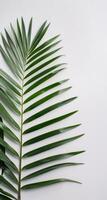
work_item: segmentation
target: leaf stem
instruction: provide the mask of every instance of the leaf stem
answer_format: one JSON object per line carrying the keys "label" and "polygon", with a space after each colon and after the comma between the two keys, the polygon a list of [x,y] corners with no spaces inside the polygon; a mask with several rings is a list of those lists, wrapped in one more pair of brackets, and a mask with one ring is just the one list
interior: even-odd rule
{"label": "leaf stem", "polygon": [[22,82],[22,89],[21,104],[21,120],[20,135],[20,149],[19,164],[19,176],[18,181],[19,179],[18,190],[18,199],[16,200],[21,200],[21,177],[22,163],[22,147],[23,137],[22,139],[23,131],[23,92],[24,94],[23,89],[24,81],[24,77],[23,75]]}

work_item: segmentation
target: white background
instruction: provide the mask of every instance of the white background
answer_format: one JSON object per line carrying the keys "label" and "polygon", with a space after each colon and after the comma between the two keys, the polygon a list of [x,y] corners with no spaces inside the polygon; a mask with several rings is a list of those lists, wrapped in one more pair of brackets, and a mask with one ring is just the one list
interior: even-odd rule
{"label": "white background", "polygon": [[[54,35],[61,32],[62,46],[64,47],[62,51],[67,56],[63,59],[68,63],[68,68],[64,76],[71,78],[71,83],[73,87],[71,95],[76,95],[79,97],[74,104],[74,109],[79,109],[79,113],[74,117],[74,121],[78,122],[82,122],[82,126],[75,133],[85,133],[85,136],[73,145],[67,145],[64,147],[64,151],[71,150],[85,149],[86,153],[75,158],[76,161],[85,163],[85,165],[74,168],[68,168],[60,170],[50,173],[47,177],[53,177],[56,173],[55,177],[64,177],[73,178],[79,180],[83,183],[82,185],[70,184],[67,183],[46,188],[35,191],[29,192],[23,194],[23,200],[72,200],[107,200],[107,148],[107,81],[107,10],[107,0],[52,0],[54,1],[46,0],[0,0],[0,31],[3,31],[4,26],[8,28],[9,23],[15,21],[18,16],[19,19],[22,15],[26,22],[33,16],[34,29],[40,25],[46,19],[51,22],[50,35]],[[66,123],[72,123],[71,118]],[[0,62],[0,67],[4,63]],[[41,178],[46,179],[42,175]],[[36,181],[41,179],[33,180],[31,181]],[[60,78],[62,78],[63,74]]]}

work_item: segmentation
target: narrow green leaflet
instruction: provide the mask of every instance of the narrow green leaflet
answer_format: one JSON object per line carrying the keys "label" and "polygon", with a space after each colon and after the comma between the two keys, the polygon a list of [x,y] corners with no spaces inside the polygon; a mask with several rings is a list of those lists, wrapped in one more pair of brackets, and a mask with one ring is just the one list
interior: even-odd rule
{"label": "narrow green leaflet", "polygon": [[23,146],[29,145],[37,142],[41,141],[50,137],[52,137],[56,135],[61,134],[65,132],[69,131],[75,128],[76,128],[82,124],[77,124],[75,125],[62,128],[47,132],[41,135],[34,137],[30,139],[25,142],[24,142]]}
{"label": "narrow green leaflet", "polygon": [[[59,51],[61,48],[58,48],[46,54],[35,60],[35,57],[30,59],[31,60],[27,62],[28,66],[28,69],[32,69],[31,68],[39,63],[44,60],[48,58],[52,55]],[[30,64],[28,63],[31,62]],[[34,60],[34,61],[33,62],[33,60]]]}
{"label": "narrow green leaflet", "polygon": [[66,68],[61,68],[63,69],[60,69],[50,73],[37,81],[34,83],[29,87],[25,90],[24,94],[25,94],[31,91],[41,84],[42,84],[48,80],[53,77],[60,72]]}
{"label": "narrow green leaflet", "polygon": [[0,115],[7,123],[11,124],[14,128],[19,130],[20,128],[18,124],[17,123],[7,111],[1,103],[0,104]]}
{"label": "narrow green leaflet", "polygon": [[17,88],[21,89],[20,84],[19,86],[19,82],[18,84],[11,76],[8,75],[10,74],[8,74],[4,71],[1,69],[0,70],[0,76],[1,76],[7,80],[13,85]]}
{"label": "narrow green leaflet", "polygon": [[29,111],[30,111],[38,106],[39,106],[44,103],[53,98],[61,94],[62,94],[72,88],[70,87],[68,87],[61,90],[58,90],[52,93],[37,101],[30,106],[25,109],[24,112],[25,113]]}
{"label": "narrow green leaflet", "polygon": [[17,36],[16,32],[13,27],[12,24],[10,24],[11,30],[13,34],[14,40],[15,45],[18,50],[18,51],[20,55],[21,60],[23,61],[23,54],[20,42],[18,38],[18,34]]}
{"label": "narrow green leaflet", "polygon": [[0,130],[1,128],[4,132],[4,135],[15,142],[18,142],[19,144],[19,139],[17,137],[6,125],[1,122],[0,123]]}
{"label": "narrow green leaflet", "polygon": [[25,51],[26,53],[28,49],[28,47],[27,37],[26,34],[26,30],[23,18],[21,18],[21,26],[22,38]]}
{"label": "narrow green leaflet", "polygon": [[[8,43],[14,55],[15,59],[16,59],[18,64],[19,64],[19,65],[22,70],[22,62],[20,56],[20,52],[18,50],[17,46],[14,42],[10,35],[5,28],[5,32]],[[22,74],[22,71],[21,72]],[[21,88],[20,87],[20,89],[21,89]]]}
{"label": "narrow green leaflet", "polygon": [[6,189],[7,188],[13,192],[17,193],[17,189],[8,181],[2,176],[0,176],[0,184],[4,185],[5,187],[6,185]]}
{"label": "narrow green leaflet", "polygon": [[27,39],[28,49],[30,47],[31,39],[32,27],[32,17],[29,23],[28,31],[27,35]]}
{"label": "narrow green leaflet", "polygon": [[[9,159],[10,158],[6,156],[8,155],[5,155],[0,149],[0,160],[1,160],[6,164],[4,165],[8,165],[7,166],[11,171],[16,171],[14,172],[18,173],[18,169],[14,163],[14,162]],[[12,169],[13,170],[11,170],[11,169]]]}
{"label": "narrow green leaflet", "polygon": [[7,178],[13,182],[18,185],[18,179],[17,179],[15,174],[8,168],[10,167],[6,167],[4,173],[4,174]]}
{"label": "narrow green leaflet", "polygon": [[50,72],[61,66],[65,64],[66,63],[61,63],[63,64],[58,64],[53,66],[48,69],[45,70],[34,76],[27,81],[26,82],[24,85],[25,86],[29,84],[32,84],[30,83],[38,79],[39,78],[40,78]]}
{"label": "narrow green leaflet", "polygon": [[65,162],[67,163],[63,163],[50,166],[37,171],[30,174],[24,177],[22,180],[28,180],[32,178],[36,177],[48,172],[58,169],[65,167],[72,166],[80,165],[83,163],[69,163]]}
{"label": "narrow green leaflet", "polygon": [[76,183],[81,184],[80,182],[74,180],[62,178],[58,178],[60,179],[54,179],[40,182],[29,184],[23,186],[22,189],[25,190],[31,189],[35,189],[43,187],[48,186],[59,183],[66,182]]}
{"label": "narrow green leaflet", "polygon": [[19,89],[16,88],[13,84],[8,81],[8,79],[3,78],[5,77],[0,76],[0,85],[6,86],[8,88],[19,96],[20,96],[20,92]]}
{"label": "narrow green leaflet", "polygon": [[65,80],[57,82],[56,82],[45,87],[37,91],[25,99],[24,104],[25,104],[37,97],[47,92],[47,91],[51,91],[50,90],[59,86],[68,81],[70,79],[65,79]]}
{"label": "narrow green leaflet", "polygon": [[[5,173],[4,172],[5,165],[3,161],[3,160],[0,159],[0,166],[1,174]],[[0,126],[0,140],[4,140],[4,132]],[[5,147],[0,144],[0,151],[2,151],[5,155]],[[2,118],[0,116],[0,123],[2,123]]]}
{"label": "narrow green leaflet", "polygon": [[[9,196],[7,197],[6,197],[8,200],[8,197],[13,198],[11,199],[16,199],[14,196],[0,188],[0,193],[5,195],[6,196]],[[5,197],[3,199],[4,200],[5,200],[5,198]],[[1,200],[2,200],[2,199],[1,199]]]}
{"label": "narrow green leaflet", "polygon": [[0,199],[3,200],[12,200],[12,199],[3,194],[0,194]]}
{"label": "narrow green leaflet", "polygon": [[57,39],[60,35],[55,35],[57,36],[53,37],[45,42],[43,43],[39,46],[33,50],[33,52],[28,55],[28,59],[40,51],[44,50],[46,48]]}
{"label": "narrow green leaflet", "polygon": [[[34,51],[33,54],[28,60],[27,63],[33,62],[31,61],[35,59],[36,59],[42,55],[43,54],[47,53],[50,49],[54,47],[61,42],[60,41],[60,40],[52,44],[40,51],[34,54]],[[46,57],[46,56],[45,55],[45,57]],[[48,56],[47,55],[47,57],[48,57]]]}
{"label": "narrow green leaflet", "polygon": [[32,121],[50,112],[58,108],[67,104],[76,99],[76,97],[75,97],[68,99],[64,101],[54,104],[53,105],[46,108],[38,112],[30,117],[26,120],[25,121],[24,123],[27,123]]}
{"label": "narrow green leaflet", "polygon": [[[17,65],[18,67],[17,73],[19,74],[22,74],[22,71],[19,63],[11,48],[10,47],[10,46],[6,41],[3,35],[1,34],[3,45],[4,43],[5,50],[9,58],[12,65],[13,66],[17,69]],[[7,33],[6,29],[5,32]],[[20,77],[20,76],[19,75],[19,77]]]}
{"label": "narrow green leaflet", "polygon": [[11,71],[12,72],[13,72],[15,76],[21,78],[20,75],[19,71],[17,69],[14,64],[10,59],[0,44],[0,51],[2,55],[2,56],[4,59],[4,60],[8,66]]}
{"label": "narrow green leaflet", "polygon": [[36,67],[32,70],[26,74],[25,79],[32,75],[34,75],[34,73],[35,73],[42,69],[46,67],[52,63],[57,60],[62,56],[60,55],[61,56],[57,56],[47,61],[42,64],[39,65],[41,66]]}
{"label": "narrow green leaflet", "polygon": [[41,129],[50,125],[56,123],[65,119],[66,119],[66,118],[71,116],[77,112],[77,110],[72,112],[71,112],[67,114],[63,115],[59,117],[54,118],[50,120],[48,120],[46,121],[31,127],[31,128],[26,129],[23,133],[24,134],[25,134],[36,131],[37,130]]}
{"label": "narrow green leaflet", "polygon": [[57,161],[69,158],[73,156],[79,155],[80,154],[85,152],[83,151],[75,151],[77,152],[72,152],[60,154],[52,155],[54,156],[46,157],[44,158],[33,162],[27,165],[26,165],[21,169],[24,170],[31,169],[42,165],[45,164],[55,161]]}
{"label": "narrow green leaflet", "polygon": [[33,150],[28,152],[23,155],[23,157],[28,157],[42,153],[46,151],[60,146],[72,141],[76,140],[84,135],[85,134],[82,134],[80,135],[66,139],[58,141],[58,142],[51,143],[46,145]]}
{"label": "narrow green leaflet", "polygon": [[20,113],[20,112],[15,104],[5,91],[2,89],[0,89],[0,101],[3,102],[3,105],[6,105],[10,110],[19,115]]}
{"label": "narrow green leaflet", "polygon": [[37,46],[45,34],[50,24],[47,25],[47,21],[45,21],[37,32],[35,36],[34,37],[33,41],[32,41],[30,49],[30,53],[36,48],[34,47],[38,47]]}
{"label": "narrow green leaflet", "polygon": [[20,49],[22,53],[22,57],[24,61],[26,59],[24,59],[26,55],[26,54],[23,40],[21,32],[21,29],[18,18],[17,20],[17,39],[20,46]]}
{"label": "narrow green leaflet", "polygon": [[5,85],[2,83],[0,83],[0,89],[4,91],[9,97],[12,101],[14,101],[15,106],[17,103],[18,107],[20,105],[20,101],[18,97],[19,96],[14,96],[14,93],[12,89],[8,88],[8,85],[7,87],[5,83]]}
{"label": "narrow green leaflet", "polygon": [[8,152],[17,157],[19,156],[17,152],[14,150],[16,149],[14,149],[6,142],[0,137],[0,146],[4,147],[7,151],[7,152],[10,151]]}

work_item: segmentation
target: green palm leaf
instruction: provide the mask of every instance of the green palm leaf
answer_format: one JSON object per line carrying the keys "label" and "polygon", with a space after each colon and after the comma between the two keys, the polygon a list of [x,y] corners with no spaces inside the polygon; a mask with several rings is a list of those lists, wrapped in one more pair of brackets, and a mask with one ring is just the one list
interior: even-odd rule
{"label": "green palm leaf", "polygon": [[[0,51],[2,56],[10,71],[11,76],[2,69],[0,69],[0,173],[1,171],[0,180],[0,200],[21,200],[21,194],[22,190],[35,189],[63,182],[79,183],[81,182],[64,177],[47,180],[42,180],[39,182],[35,181],[35,177],[66,167],[74,167],[83,164],[78,162],[60,162],[63,160],[83,153],[84,151],[67,152],[60,154],[55,154],[35,160],[35,157],[32,163],[29,158],[43,153],[52,149],[56,149],[68,143],[77,140],[85,134],[79,134],[75,136],[71,136],[64,139],[56,140],[58,135],[63,135],[67,132],[80,126],[80,124],[72,124],[65,126],[60,123],[61,122],[77,113],[77,110],[71,110],[62,114],[60,113],[53,118],[43,120],[42,117],[57,110],[65,105],[74,101],[78,97],[73,97],[65,98],[65,100],[61,100],[52,104],[50,100],[53,100],[62,94],[66,95],[66,92],[72,88],[70,86],[64,87],[63,86],[69,79],[60,79],[55,82],[51,81],[56,75],[61,73],[65,68],[64,65],[67,63],[60,63],[59,60],[62,56],[59,52],[62,47],[59,47],[60,43],[59,34],[43,42],[43,39],[50,25],[45,21],[39,29],[32,40],[32,17],[30,21],[27,30],[23,19],[22,17],[20,22],[17,18],[15,29],[10,23],[11,33],[9,33],[5,28],[5,35],[1,34],[2,43],[0,46]],[[45,132],[42,130],[46,127],[51,127],[51,125],[55,126],[59,121],[60,127],[56,129],[54,128],[49,131]],[[53,163],[51,165],[41,168],[35,171],[35,168],[49,163]],[[35,144],[40,142],[45,141],[43,145],[36,148]],[[26,156],[29,161],[23,166],[22,159],[24,163]],[[26,148],[30,145],[35,145],[31,150]],[[29,132],[29,137],[31,132],[35,135],[26,139]],[[49,138],[56,141],[45,143]],[[28,175],[22,175],[26,169]],[[36,135],[37,130],[39,130],[41,134]],[[33,173],[29,172],[30,169],[34,169]],[[34,110],[39,107],[39,112]],[[39,123],[36,121],[39,117]],[[43,104],[44,108],[40,109]],[[48,106],[44,105],[48,102]],[[32,183],[30,179],[34,179]],[[26,184],[26,180],[30,182]],[[17,145],[16,149],[14,145]]]}
{"label": "green palm leaf", "polygon": [[39,182],[28,184],[23,186],[22,189],[26,190],[30,189],[34,189],[42,187],[44,187],[55,184],[63,182],[68,182],[82,184],[80,182],[73,180],[64,178],[60,178],[58,179],[54,179],[45,181]]}
{"label": "green palm leaf", "polygon": [[[0,126],[0,140],[3,141],[4,141],[4,132],[2,128]],[[5,164],[0,158],[0,169],[2,170],[2,174],[3,174],[5,166]],[[5,148],[1,143],[0,145],[0,151],[2,151],[5,155]],[[0,116],[0,121],[2,124],[2,118]]]}

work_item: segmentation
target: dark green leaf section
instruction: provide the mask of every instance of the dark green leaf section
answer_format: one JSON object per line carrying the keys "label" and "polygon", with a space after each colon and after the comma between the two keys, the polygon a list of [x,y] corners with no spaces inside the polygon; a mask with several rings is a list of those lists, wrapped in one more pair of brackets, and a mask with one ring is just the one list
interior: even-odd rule
{"label": "dark green leaf section", "polygon": [[21,27],[19,23],[18,18],[16,24],[17,22],[17,37],[20,47],[21,52],[22,54],[22,58],[24,62],[26,55],[24,44],[23,37],[22,39]]}
{"label": "dark green leaf section", "polygon": [[69,163],[65,162],[67,163],[63,163],[50,166],[37,171],[26,176],[21,180],[28,180],[35,177],[39,176],[43,174],[54,170],[59,169],[64,167],[73,166],[81,165],[83,163]]}
{"label": "dark green leaf section", "polygon": [[[47,53],[50,49],[54,47],[58,44],[60,43],[60,39],[59,41],[55,42],[42,50],[34,54],[34,53],[33,51],[33,55],[29,57],[31,58],[28,58],[27,64],[33,61],[39,57]],[[42,58],[41,60],[43,60]]]}
{"label": "dark green leaf section", "polygon": [[39,29],[35,36],[34,37],[33,41],[32,41],[30,49],[30,53],[32,53],[32,52],[37,46],[42,39],[45,34],[47,31],[50,24],[47,25],[47,21],[45,21]]}
{"label": "dark green leaf section", "polygon": [[53,105],[48,107],[44,109],[39,112],[37,112],[37,113],[33,115],[29,118],[27,120],[26,119],[24,123],[27,123],[32,121],[50,112],[58,108],[60,108],[60,107],[65,105],[76,99],[76,97],[75,97],[68,99],[64,101],[54,104]]}
{"label": "dark green leaf section", "polygon": [[14,172],[18,173],[18,170],[16,166],[9,158],[8,156],[7,158],[7,154],[6,156],[0,149],[0,160],[4,162],[6,166],[6,167],[10,169],[10,171],[14,171]]}
{"label": "dark green leaf section", "polygon": [[[5,173],[4,172],[5,165],[3,161],[0,159],[0,164],[1,174]],[[0,126],[0,140],[4,140],[4,132],[1,128]],[[5,152],[5,147],[0,144],[0,152],[1,150],[4,154]],[[0,116],[0,121],[2,124],[2,118]]]}
{"label": "dark green leaf section", "polygon": [[[10,35],[5,28],[5,32],[8,44],[11,50],[13,55],[13,59],[19,67],[21,69],[23,68],[22,67],[21,56],[18,48],[17,45],[13,39],[11,35],[10,37]],[[22,73],[22,70],[21,71],[20,69],[21,73]]]}
{"label": "dark green leaf section", "polygon": [[28,30],[27,37],[28,49],[30,48],[31,38],[32,26],[32,17],[31,20],[30,19]]}
{"label": "dark green leaf section", "polygon": [[62,64],[58,64],[51,67],[50,68],[45,70],[34,76],[27,81],[26,82],[24,85],[25,86],[32,83],[33,81],[37,80],[37,79],[42,77],[50,72],[63,65],[65,64],[63,62]]}
{"label": "dark green leaf section", "polygon": [[[18,73],[16,74],[20,77],[22,76],[20,76],[22,73],[22,71],[16,56],[12,50],[12,47],[11,49],[9,42],[8,44],[8,40],[7,42],[2,34],[1,33],[2,41],[5,49],[5,53],[6,52],[9,59],[10,59],[12,69],[11,67],[11,71],[14,66],[14,71]],[[6,36],[10,36],[9,35],[6,30],[5,28],[5,30]]]}
{"label": "dark green leaf section", "polygon": [[3,140],[4,139],[0,137],[0,146],[2,146],[2,148],[3,148],[8,152],[17,157],[19,157],[18,153],[15,151],[16,150],[12,148],[8,143]]}
{"label": "dark green leaf section", "polygon": [[67,118],[68,117],[72,116],[73,114],[77,113],[77,110],[66,114],[52,119],[41,123],[31,127],[31,128],[26,129],[23,134],[25,134],[36,131],[37,130],[41,129],[48,126],[58,122]]}
{"label": "dark green leaf section", "polygon": [[76,128],[82,124],[77,124],[75,125],[66,127],[58,129],[48,132],[45,133],[41,135],[34,137],[33,138],[28,140],[25,142],[24,142],[23,146],[25,146],[36,143],[37,142],[47,139],[56,135],[61,134],[65,132],[69,131],[75,128]]}
{"label": "dark green leaf section", "polygon": [[0,194],[0,200],[12,200],[12,199],[8,197],[3,194]]}
{"label": "dark green leaf section", "polygon": [[26,30],[23,18],[21,18],[21,26],[22,38],[23,46],[25,53],[24,55],[26,56],[26,52],[28,51],[28,43],[27,39]]}
{"label": "dark green leaf section", "polygon": [[0,176],[0,184],[4,185],[4,186],[13,192],[17,193],[17,189],[8,181],[2,176]]}
{"label": "dark green leaf section", "polygon": [[10,170],[8,167],[6,167],[4,173],[5,175],[8,179],[10,181],[13,183],[13,182],[18,185],[18,180],[13,172],[11,171]]}
{"label": "dark green leaf section", "polygon": [[1,103],[2,101],[4,105],[8,107],[6,108],[8,108],[16,114],[18,114],[19,116],[20,112],[14,103],[8,95],[8,94],[1,89],[0,90],[0,97]]}
{"label": "dark green leaf section", "polygon": [[57,38],[61,35],[56,35],[56,36],[51,38],[43,43],[41,45],[34,49],[32,53],[28,55],[28,59],[39,52],[39,53],[45,49],[46,51],[46,48],[50,45],[57,39],[59,39]]}
{"label": "dark green leaf section", "polygon": [[25,113],[29,111],[30,111],[38,106],[39,106],[44,103],[53,98],[69,90],[70,89],[72,88],[70,87],[68,87],[61,90],[58,90],[53,93],[52,93],[37,101],[30,106],[25,109],[24,112]]}
{"label": "dark green leaf section", "polygon": [[[16,32],[13,27],[11,23],[10,25],[13,36],[16,48],[17,48],[18,52],[20,57],[19,56],[19,61],[21,61],[23,60],[23,54],[22,47],[20,42],[20,38],[19,40],[17,33],[16,35]],[[21,62],[21,63],[22,63],[23,62]]]}
{"label": "dark green leaf section", "polygon": [[18,142],[19,144],[19,139],[17,137],[6,125],[1,122],[0,123],[0,130],[1,128],[4,132],[4,135],[11,140],[15,141],[13,142]]}
{"label": "dark green leaf section", "polygon": [[77,135],[77,136],[62,140],[61,140],[57,142],[51,143],[46,145],[33,150],[28,152],[23,155],[23,157],[28,157],[42,153],[48,150],[50,150],[54,148],[58,147],[65,144],[69,142],[71,142],[75,140],[76,140],[84,135],[85,134],[80,134],[82,135]]}
{"label": "dark green leaf section", "polygon": [[34,89],[38,86],[42,84],[48,80],[53,77],[57,74],[64,69],[66,68],[61,68],[63,69],[60,69],[50,73],[37,81],[34,83],[29,87],[25,90],[24,94],[25,94],[33,90]]}
{"label": "dark green leaf section", "polygon": [[13,102],[19,106],[20,104],[19,98],[16,96],[15,96],[13,91],[11,90],[9,89],[11,88],[9,88],[5,85],[2,84],[1,86],[1,82],[0,85],[0,89],[4,91],[9,97],[12,101],[15,101]]}
{"label": "dark green leaf section", "polygon": [[75,183],[82,184],[80,182],[73,180],[64,178],[60,178],[58,179],[54,179],[40,182],[30,184],[22,186],[23,191],[24,190],[35,189],[48,186],[55,184],[66,182]]}
{"label": "dark green leaf section", "polygon": [[78,155],[82,153],[84,153],[84,151],[75,151],[77,152],[72,152],[60,154],[55,155],[41,159],[33,162],[29,164],[24,166],[22,169],[23,170],[31,169],[42,165],[45,164],[55,161],[57,161],[65,159]]}
{"label": "dark green leaf section", "polygon": [[[14,73],[15,76],[20,78],[20,74],[16,66],[15,65],[15,64],[11,59],[6,53],[0,44],[0,51],[2,55],[2,56],[4,59],[4,60],[8,66],[12,73]],[[7,47],[6,48],[7,50]]]}
{"label": "dark green leaf section", "polygon": [[37,97],[47,92],[48,91],[49,91],[54,88],[56,88],[56,87],[61,85],[69,80],[70,79],[66,79],[62,81],[56,82],[45,87],[40,90],[37,91],[33,94],[27,98],[26,99],[24,102],[24,104],[27,103]]}
{"label": "dark green leaf section", "polygon": [[18,124],[17,123],[7,111],[1,103],[0,104],[0,115],[7,123],[11,124],[14,128],[19,130],[20,128]]}
{"label": "dark green leaf section", "polygon": [[[53,56],[55,53],[58,52],[61,48],[58,48],[40,57],[41,57],[35,60],[35,59],[33,59],[32,58],[30,59],[31,61],[30,62],[31,62],[31,64],[26,63],[28,64],[28,68],[30,68],[31,69],[33,66],[37,65],[38,63],[43,62],[45,59],[48,59],[50,56]],[[32,62],[31,62],[32,61]]]}
{"label": "dark green leaf section", "polygon": [[[1,200],[3,199],[4,200],[6,199],[6,200],[10,200],[10,198],[12,198],[12,199],[17,199],[12,195],[9,193],[0,188],[0,192],[3,195],[3,198],[1,198]],[[6,198],[5,196],[7,196]],[[6,195],[4,196],[4,195]],[[9,198],[9,197],[11,197]]]}
{"label": "dark green leaf section", "polygon": [[34,69],[27,73],[27,76],[26,74],[25,79],[32,75],[33,75],[40,70],[46,67],[48,67],[48,65],[59,59],[62,55],[58,56],[57,56],[47,61],[42,64],[40,64],[40,66],[34,68]]}
{"label": "dark green leaf section", "polygon": [[5,77],[0,76],[0,83],[1,87],[2,85],[6,87],[11,91],[12,91],[19,96],[20,96],[20,92],[19,89],[16,88],[13,84],[8,81],[8,79],[3,78]]}
{"label": "dark green leaf section", "polygon": [[13,85],[17,88],[21,89],[20,85],[18,84],[20,83],[18,83],[9,75],[4,71],[1,69],[0,70],[0,76],[1,76],[5,79],[9,81],[9,83]]}

